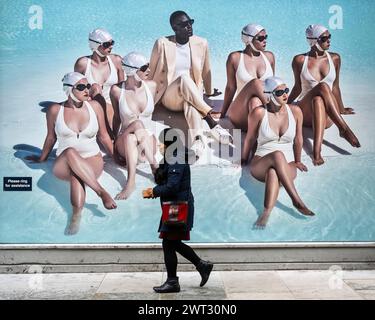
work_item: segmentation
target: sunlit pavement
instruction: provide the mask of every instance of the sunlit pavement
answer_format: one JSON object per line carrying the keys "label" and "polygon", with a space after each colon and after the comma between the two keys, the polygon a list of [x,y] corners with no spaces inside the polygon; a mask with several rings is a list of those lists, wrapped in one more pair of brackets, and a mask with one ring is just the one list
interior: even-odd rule
{"label": "sunlit pavement", "polygon": [[208,282],[203,288],[199,288],[200,278],[198,272],[179,272],[181,290],[179,293],[159,294],[153,292],[152,287],[159,285],[165,281],[166,276],[164,272],[116,273],[70,273],[48,274],[0,274],[0,299],[94,299],[155,300],[184,300],[188,299],[201,300],[222,300],[226,299],[245,300],[273,300],[277,299],[288,300],[302,299],[327,300],[340,299],[371,300],[375,299],[375,270],[347,271],[339,270],[309,271],[227,271],[213,272]]}

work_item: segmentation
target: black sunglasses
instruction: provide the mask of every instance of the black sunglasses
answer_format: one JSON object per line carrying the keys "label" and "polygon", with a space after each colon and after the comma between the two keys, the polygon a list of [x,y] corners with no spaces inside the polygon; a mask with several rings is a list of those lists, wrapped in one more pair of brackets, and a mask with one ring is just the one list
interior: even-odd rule
{"label": "black sunglasses", "polygon": [[90,39],[89,40],[93,42],[98,43],[103,46],[103,48],[107,49],[108,48],[114,45],[115,43],[115,41],[113,40],[105,42],[101,42]]}
{"label": "black sunglasses", "polygon": [[262,42],[268,38],[268,35],[264,35],[266,36],[258,36],[254,37],[254,39],[259,41]]}
{"label": "black sunglasses", "polygon": [[324,43],[325,42],[327,42],[330,38],[331,40],[332,35],[331,37],[331,33],[329,36],[323,36],[319,37],[319,40]]}
{"label": "black sunglasses", "polygon": [[324,43],[325,42],[329,39],[333,38],[332,37],[331,33],[329,36],[320,36],[319,38],[313,37],[307,37],[307,39],[314,40],[319,40]]}
{"label": "black sunglasses", "polygon": [[175,24],[178,26],[182,28],[184,28],[188,26],[188,25],[192,26],[194,23],[194,19],[190,19],[190,20],[185,21]]}
{"label": "black sunglasses", "polygon": [[285,94],[283,93],[288,94],[289,92],[289,88],[285,88],[284,90],[276,90],[273,92],[275,96],[280,97],[283,95]]}
{"label": "black sunglasses", "polygon": [[149,68],[149,64],[146,64],[142,66],[138,69],[142,72],[144,72]]}
{"label": "black sunglasses", "polygon": [[75,86],[74,86],[70,84],[62,84],[70,87],[74,87],[73,88],[78,90],[79,91],[83,91],[87,88],[89,91],[91,87],[91,84],[88,83],[87,85],[83,84],[79,84]]}
{"label": "black sunglasses", "polygon": [[134,69],[140,70],[141,72],[145,72],[149,67],[149,63],[146,64],[138,68],[139,67],[133,67],[135,66],[128,65],[122,62],[122,66],[128,67]]}

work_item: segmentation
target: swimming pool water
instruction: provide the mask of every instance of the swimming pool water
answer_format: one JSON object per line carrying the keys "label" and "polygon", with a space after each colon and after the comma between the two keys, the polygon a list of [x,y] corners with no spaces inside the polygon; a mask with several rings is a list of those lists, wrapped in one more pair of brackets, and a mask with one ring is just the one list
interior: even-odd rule
{"label": "swimming pool water", "polygon": [[[195,198],[195,226],[192,233],[192,242],[256,242],[279,241],[373,241],[375,236],[374,186],[375,167],[373,154],[349,156],[340,159],[336,157],[328,158],[325,167],[315,168],[309,165],[309,173],[300,173],[296,185],[303,200],[317,215],[311,218],[300,215],[292,206],[290,199],[283,188],[280,193],[279,199],[265,230],[254,230],[252,226],[263,207],[264,185],[254,180],[250,175],[248,167],[240,169],[209,166],[193,167],[192,172],[192,187]],[[32,172],[35,187],[34,191],[26,196],[20,192],[3,193],[0,210],[1,231],[0,236],[0,243],[88,243],[155,242],[157,238],[157,228],[160,216],[160,205],[158,200],[145,200],[141,198],[141,190],[154,184],[147,175],[149,171],[146,165],[139,168],[146,173],[137,177],[137,190],[129,200],[118,202],[117,210],[109,212],[105,210],[93,192],[89,190],[79,233],[74,236],[65,236],[64,232],[70,214],[69,195],[67,184],[54,178],[51,173],[52,160],[42,165],[37,164],[27,167],[21,159],[14,159],[12,153],[1,152],[2,159],[6,159],[9,167],[23,175],[28,175]],[[113,195],[120,190],[119,182],[112,178],[105,186]],[[116,172],[117,179],[124,181],[123,170]],[[16,157],[22,156],[23,151],[17,151]],[[353,167],[353,159],[357,162],[358,167]],[[105,171],[104,176],[115,173]]]}

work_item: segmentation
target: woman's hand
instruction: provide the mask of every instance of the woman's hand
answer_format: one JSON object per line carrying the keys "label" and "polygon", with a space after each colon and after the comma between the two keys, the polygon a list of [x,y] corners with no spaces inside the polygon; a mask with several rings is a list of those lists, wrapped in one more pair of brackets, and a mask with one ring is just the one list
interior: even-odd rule
{"label": "woman's hand", "polygon": [[32,156],[26,156],[25,159],[26,160],[36,163],[38,163],[45,162],[39,158],[41,157],[34,155],[30,155]]}
{"label": "woman's hand", "polygon": [[92,84],[90,91],[90,95],[91,97],[95,97],[98,94],[102,94],[102,86],[96,83]]}
{"label": "woman's hand", "polygon": [[153,188],[148,188],[142,191],[143,198],[150,199],[148,198],[153,198]]}
{"label": "woman's hand", "polygon": [[301,171],[307,172],[308,170],[306,166],[301,162],[295,162],[295,164],[296,168],[297,168]]}
{"label": "woman's hand", "polygon": [[210,113],[213,119],[217,121],[220,119],[221,119],[221,112],[213,111],[210,112]]}

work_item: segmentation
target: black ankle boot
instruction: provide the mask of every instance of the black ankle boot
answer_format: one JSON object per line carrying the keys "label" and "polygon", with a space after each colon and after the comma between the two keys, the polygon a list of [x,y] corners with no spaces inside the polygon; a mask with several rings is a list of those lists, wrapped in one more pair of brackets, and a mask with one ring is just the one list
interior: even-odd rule
{"label": "black ankle boot", "polygon": [[213,268],[213,264],[211,262],[207,261],[201,260],[197,267],[196,268],[199,272],[202,278],[200,285],[200,287],[203,287],[207,282],[209,278],[211,272]]}
{"label": "black ankle boot", "polygon": [[153,287],[153,290],[158,293],[165,293],[180,292],[180,287],[178,279],[178,277],[170,277],[172,278],[168,278],[164,284],[158,287]]}

